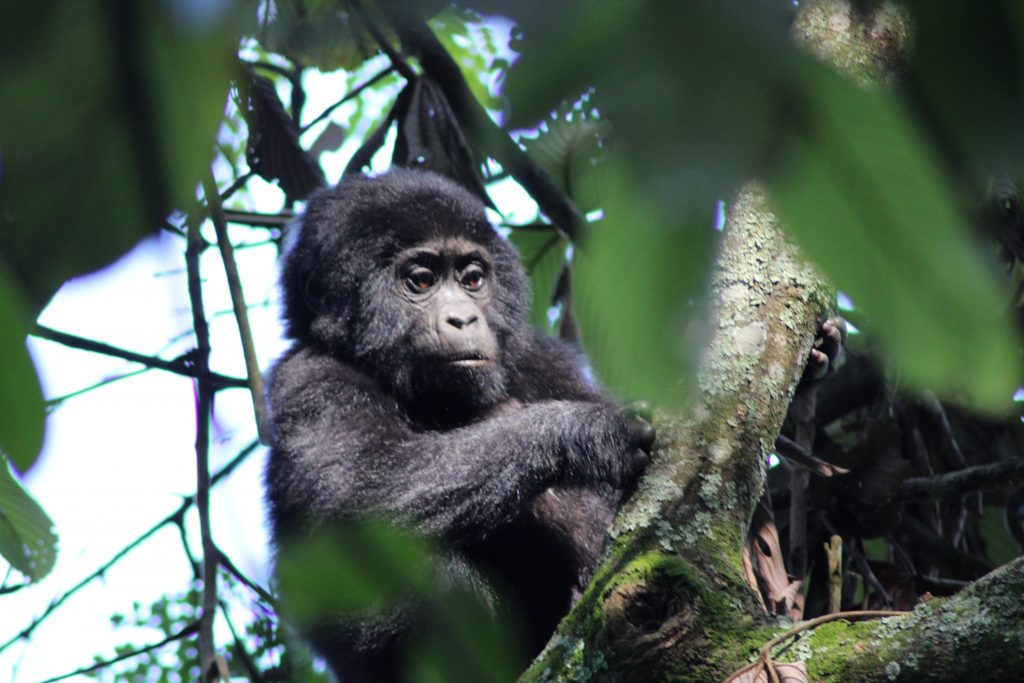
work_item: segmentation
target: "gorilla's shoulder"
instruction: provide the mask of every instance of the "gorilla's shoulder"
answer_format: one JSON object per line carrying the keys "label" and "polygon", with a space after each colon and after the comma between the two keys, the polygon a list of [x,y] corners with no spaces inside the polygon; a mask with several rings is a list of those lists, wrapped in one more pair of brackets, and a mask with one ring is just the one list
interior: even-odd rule
{"label": "gorilla's shoulder", "polygon": [[325,394],[329,391],[342,392],[352,391],[377,393],[377,384],[371,377],[329,353],[301,343],[297,343],[279,359],[271,369],[268,382],[272,400],[276,402],[281,398],[297,396],[310,393]]}

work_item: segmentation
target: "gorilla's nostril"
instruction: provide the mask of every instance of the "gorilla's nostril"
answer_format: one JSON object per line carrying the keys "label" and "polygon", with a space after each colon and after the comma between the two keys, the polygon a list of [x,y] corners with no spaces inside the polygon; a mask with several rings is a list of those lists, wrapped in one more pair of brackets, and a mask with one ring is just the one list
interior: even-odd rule
{"label": "gorilla's nostril", "polygon": [[449,316],[447,319],[448,324],[458,329],[461,329],[477,321],[478,318],[475,314],[470,316]]}

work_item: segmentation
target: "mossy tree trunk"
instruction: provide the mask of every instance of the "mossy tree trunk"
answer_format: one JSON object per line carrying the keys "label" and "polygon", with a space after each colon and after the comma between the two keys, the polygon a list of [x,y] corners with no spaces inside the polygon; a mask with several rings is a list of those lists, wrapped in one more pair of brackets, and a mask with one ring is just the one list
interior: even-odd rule
{"label": "mossy tree trunk", "polygon": [[[769,615],[743,578],[741,552],[753,511],[764,490],[767,460],[799,382],[815,333],[833,301],[833,292],[780,231],[763,189],[754,182],[738,192],[731,205],[712,287],[714,310],[709,344],[698,373],[699,394],[681,415],[656,414],[658,441],[655,457],[645,477],[614,523],[607,552],[589,589],[521,681],[721,681],[756,656],[763,645],[793,625]],[[1018,559],[950,599],[925,601],[908,615],[867,622],[835,621],[805,632],[780,660],[803,661],[811,681],[882,681],[1021,680],[1024,669],[1024,562]],[[793,32],[796,39],[866,84],[887,82],[899,67],[892,36],[908,34],[900,14],[885,4],[870,12],[855,9],[845,0],[804,1]]]}

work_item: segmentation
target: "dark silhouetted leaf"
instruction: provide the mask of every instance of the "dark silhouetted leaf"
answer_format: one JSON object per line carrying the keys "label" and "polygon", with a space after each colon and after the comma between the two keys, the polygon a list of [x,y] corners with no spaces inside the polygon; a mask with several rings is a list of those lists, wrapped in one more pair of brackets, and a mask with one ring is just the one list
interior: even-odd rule
{"label": "dark silhouetted leaf", "polygon": [[345,141],[346,137],[346,130],[336,123],[332,121],[325,126],[323,130],[310,147],[309,152],[310,156],[317,158],[323,153],[337,151]]}
{"label": "dark silhouetted leaf", "polygon": [[53,522],[41,507],[18,482],[5,457],[0,452],[0,555],[16,569],[33,581],[39,581],[52,570],[57,556],[57,537],[53,530]]}
{"label": "dark silhouetted leaf", "polygon": [[488,205],[493,207],[485,189],[479,166],[460,124],[440,87],[428,77],[422,76],[405,88],[411,94],[397,98],[394,115],[398,128],[392,163],[398,166],[431,170],[453,179],[478,196]]}
{"label": "dark silhouetted leaf", "polygon": [[269,182],[278,181],[290,201],[302,200],[315,190],[326,184],[323,172],[315,158],[303,149],[299,143],[297,127],[281,102],[272,81],[252,74],[247,80],[247,102],[246,113],[250,131],[247,159],[253,171]]}

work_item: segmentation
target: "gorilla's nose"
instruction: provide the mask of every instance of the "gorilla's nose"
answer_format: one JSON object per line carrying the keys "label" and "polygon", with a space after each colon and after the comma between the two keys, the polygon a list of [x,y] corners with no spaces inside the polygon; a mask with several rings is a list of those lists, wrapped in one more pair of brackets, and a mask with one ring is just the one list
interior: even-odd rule
{"label": "gorilla's nose", "polygon": [[446,311],[444,319],[447,324],[455,328],[460,330],[478,321],[478,315],[475,307],[470,307],[453,307]]}

